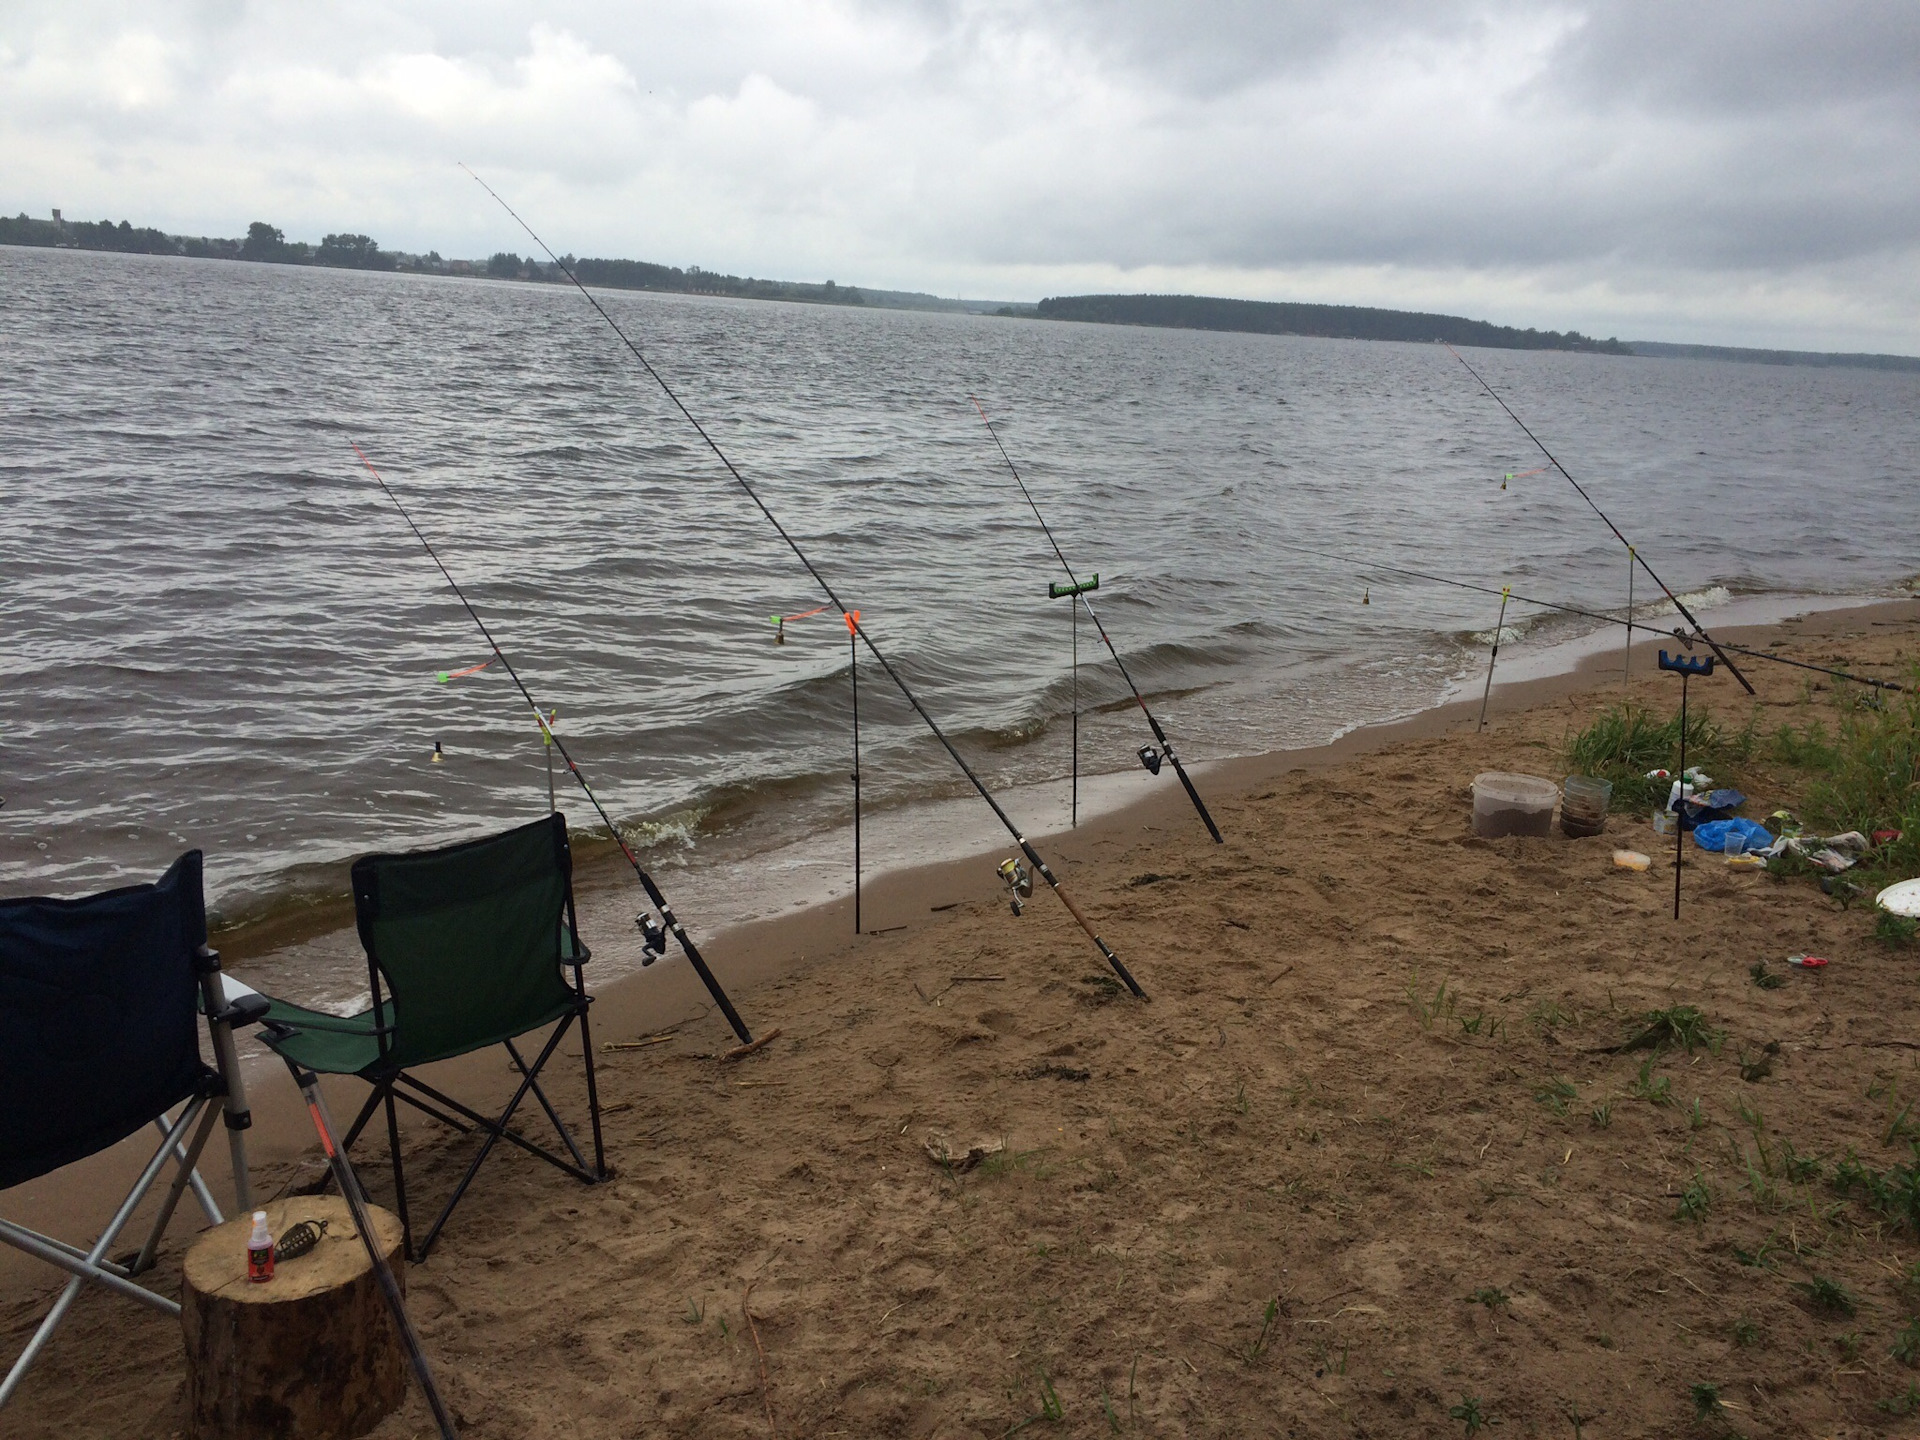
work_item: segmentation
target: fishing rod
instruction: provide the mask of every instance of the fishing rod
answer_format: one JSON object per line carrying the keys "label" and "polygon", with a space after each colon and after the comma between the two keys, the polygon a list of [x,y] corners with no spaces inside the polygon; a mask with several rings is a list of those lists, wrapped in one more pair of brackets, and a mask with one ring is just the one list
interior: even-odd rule
{"label": "fishing rod", "polygon": [[489,629],[420,528],[358,444],[352,448],[424,548],[482,634],[493,653],[533,711],[543,733],[577,783],[632,868],[661,919],[657,922],[643,912],[637,921],[647,954],[643,965],[664,952],[667,933],[671,933],[742,1044],[752,1044],[753,1037],[653,879],[646,872],[563,743],[553,731],[546,715],[505,655]]}
{"label": "fishing rod", "polygon": [[[1278,540],[1268,540],[1268,544],[1319,558],[1330,559],[1354,566],[1357,573],[1365,575],[1399,575],[1495,597],[1509,597],[1516,602],[1592,620],[1665,639],[1675,639],[1690,647],[1699,634],[1690,634],[1678,628],[1663,628],[1558,602],[1553,602],[1525,596],[1506,588],[1498,589],[1406,567]],[[1718,647],[1751,658],[1776,663],[1879,689],[1904,693],[1906,687],[1898,683],[1857,674],[1727,642],[1720,642]]]}
{"label": "fishing rod", "polygon": [[[1145,993],[1114,951],[1097,932],[1034,847],[897,672],[853,612],[842,603],[833,588],[741,472],[641,350],[572,270],[505,200],[469,168],[461,167],[509,214],[593,308],[704,443],[782,539],[894,684],[1013,838],[1028,863],[1056,895],[1134,996],[1145,999]],[[1023,881],[1031,893],[1031,875]]]}
{"label": "fishing rod", "polygon": [[1583,487],[1507,403],[1450,343],[1440,341],[1454,357],[1522,430],[1554,468],[1562,474],[1586,503],[1629,551],[1630,563],[1637,562],[1687,621],[1750,695],[1755,693],[1753,686],[1675,593],[1666,585]]}
{"label": "fishing rod", "polygon": [[1035,516],[1076,593],[1144,715],[1159,747],[1157,755],[1152,747],[1143,747],[1137,754],[1150,773],[1157,774],[1162,758],[1170,764],[1215,843],[1223,843],[1221,833],[1176,753],[1170,739],[1150,709],[1075,574],[991,421],[976,397],[969,395],[1010,473]]}

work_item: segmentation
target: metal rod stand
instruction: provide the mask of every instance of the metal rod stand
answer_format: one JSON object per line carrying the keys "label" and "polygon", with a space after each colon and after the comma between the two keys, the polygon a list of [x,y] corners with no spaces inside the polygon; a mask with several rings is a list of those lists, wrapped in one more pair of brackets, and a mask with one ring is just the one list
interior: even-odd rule
{"label": "metal rod stand", "polygon": [[848,620],[850,661],[849,670],[852,701],[852,727],[853,769],[850,777],[853,788],[854,904],[855,935],[862,931],[861,892],[861,788],[857,663],[858,654],[857,611]]}
{"label": "metal rod stand", "polygon": [[1476,734],[1483,732],[1493,675],[1504,624],[1504,614],[1508,604],[1510,593],[1510,587],[1503,587],[1500,608],[1493,637],[1488,669],[1484,687],[1482,704],[1476,729]]}

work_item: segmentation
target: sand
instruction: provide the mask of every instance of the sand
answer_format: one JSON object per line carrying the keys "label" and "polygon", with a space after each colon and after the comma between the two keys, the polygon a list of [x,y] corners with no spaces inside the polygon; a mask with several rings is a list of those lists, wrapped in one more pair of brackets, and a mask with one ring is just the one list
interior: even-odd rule
{"label": "sand", "polygon": [[[617,986],[595,1007],[596,1045],[674,1031],[663,1043],[599,1053],[614,1181],[587,1189],[515,1153],[494,1158],[409,1290],[411,1309],[465,1433],[486,1436],[1003,1436],[1030,1419],[1034,1434],[1403,1435],[1465,1434],[1470,1407],[1512,1435],[1867,1435],[1918,1423],[1881,1409],[1917,1377],[1888,1353],[1920,1299],[1903,1281],[1920,1243],[1825,1182],[1789,1179],[1787,1153],[1882,1168],[1907,1157],[1895,1120],[1920,1092],[1920,954],[1888,950],[1807,881],[1784,883],[1693,856],[1682,921],[1671,920],[1671,852],[1640,817],[1616,814],[1595,838],[1473,838],[1470,778],[1489,768],[1559,776],[1562,738],[1620,692],[1617,662],[1575,676],[1499,692],[1485,735],[1472,734],[1474,702],[1312,752],[1214,766],[1202,781],[1228,841],[1212,845],[1177,792],[1050,844],[1057,868],[1153,998],[1127,999],[1059,904],[1041,893],[1016,921],[983,860],[887,878],[869,896],[870,935],[852,938],[844,906],[718,938],[708,949],[752,1023],[783,1036],[738,1064],[715,1058],[732,1040],[689,990],[639,1006]],[[104,1295],[87,1295],[4,1417],[8,1436],[167,1436],[183,1422],[180,1334],[170,1322]],[[1810,619],[1758,635],[1788,654],[1891,674],[1920,638],[1920,607],[1909,603]],[[1617,1053],[1640,1011],[1695,1004],[1724,1039],[1717,1050]],[[300,1179],[284,1097],[262,1085],[264,1187]],[[451,1186],[468,1143],[412,1129],[410,1175],[429,1198]],[[1820,700],[1797,671],[1753,663],[1766,728]],[[36,1272],[12,1272],[0,1326],[15,1352],[53,1287]],[[1805,950],[1833,963],[1763,991],[1747,967]],[[1759,763],[1740,778],[1760,815],[1796,795]],[[374,1433],[385,1440],[431,1433],[418,1396]],[[1692,695],[1738,722],[1749,704],[1719,676]],[[1672,704],[1678,687],[1636,651],[1637,693]],[[194,1224],[177,1220],[157,1282],[170,1289]],[[1804,1286],[1837,1281],[1857,1313],[1823,1311]],[[578,1064],[555,1073],[555,1103],[580,1114]],[[468,1084],[498,1091],[506,1068],[490,1058],[461,1072]],[[1693,1387],[1705,1383],[1728,1408],[1697,1425]],[[1656,857],[1643,875],[1610,864],[1622,844]]]}

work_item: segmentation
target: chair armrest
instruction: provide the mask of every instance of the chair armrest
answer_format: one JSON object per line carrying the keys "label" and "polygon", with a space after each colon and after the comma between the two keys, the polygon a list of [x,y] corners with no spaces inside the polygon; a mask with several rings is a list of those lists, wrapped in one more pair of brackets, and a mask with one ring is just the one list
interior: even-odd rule
{"label": "chair armrest", "polygon": [[304,1014],[296,1019],[276,1018],[269,1015],[265,1021],[267,1028],[280,1034],[297,1033],[301,1031],[310,1031],[372,1037],[378,1033],[373,1026],[358,1024],[349,1019],[323,1019]]}
{"label": "chair armrest", "polygon": [[591,950],[570,930],[563,926],[561,932],[562,940],[560,957],[563,964],[572,964],[583,965],[591,960]]}
{"label": "chair armrest", "polygon": [[232,1026],[243,1026],[257,1023],[265,1019],[271,1010],[272,1002],[266,995],[251,992],[231,999],[223,1010],[211,1018]]}

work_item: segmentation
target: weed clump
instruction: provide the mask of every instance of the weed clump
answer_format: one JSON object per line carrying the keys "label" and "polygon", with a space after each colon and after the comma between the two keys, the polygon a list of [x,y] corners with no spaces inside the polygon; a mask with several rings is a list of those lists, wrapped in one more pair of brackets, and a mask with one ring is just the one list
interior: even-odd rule
{"label": "weed clump", "polygon": [[[1571,772],[1607,779],[1613,784],[1612,803],[1620,809],[1645,809],[1664,802],[1671,782],[1647,779],[1647,771],[1658,769],[1676,770],[1680,751],[1680,718],[1677,712],[1662,721],[1642,707],[1625,702],[1605,710],[1593,723],[1567,740],[1563,754]],[[1704,707],[1689,712],[1685,747],[1689,762],[1713,772],[1751,759],[1759,744],[1757,717],[1739,731],[1726,731]]]}
{"label": "weed clump", "polygon": [[1461,1403],[1449,1408],[1449,1417],[1463,1424],[1465,1435],[1471,1437],[1487,1426],[1498,1423],[1483,1411],[1479,1397],[1463,1395]]}
{"label": "weed clump", "polygon": [[1719,1396],[1719,1387],[1711,1383],[1698,1383],[1691,1387],[1690,1394],[1697,1420],[1707,1421],[1716,1417],[1725,1408]]}
{"label": "weed clump", "polygon": [[1860,1196],[1869,1209],[1886,1217],[1898,1229],[1908,1229],[1920,1234],[1920,1145],[1910,1142],[1913,1158],[1910,1164],[1889,1166],[1885,1171],[1877,1171],[1863,1164],[1852,1151],[1835,1165],[1831,1186],[1839,1194]]}
{"label": "weed clump", "polygon": [[1920,934],[1920,920],[1897,915],[1883,907],[1876,906],[1877,913],[1873,937],[1890,948],[1911,948]]}
{"label": "weed clump", "polygon": [[1838,1282],[1827,1277],[1816,1275],[1811,1281],[1793,1283],[1793,1288],[1803,1295],[1812,1309],[1819,1313],[1833,1315],[1843,1315],[1850,1318],[1857,1314],[1858,1303],[1855,1297]]}
{"label": "weed clump", "polygon": [[1667,1008],[1647,1011],[1640,1018],[1642,1028],[1619,1047],[1622,1052],[1651,1049],[1659,1052],[1677,1044],[1690,1055],[1697,1046],[1717,1055],[1724,1038],[1724,1032],[1714,1030],[1696,1006],[1678,1005]]}
{"label": "weed clump", "polygon": [[1694,1176],[1681,1193],[1674,1218],[1698,1223],[1703,1221],[1712,1203],[1711,1192],[1700,1172],[1696,1171]]}

